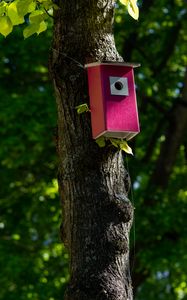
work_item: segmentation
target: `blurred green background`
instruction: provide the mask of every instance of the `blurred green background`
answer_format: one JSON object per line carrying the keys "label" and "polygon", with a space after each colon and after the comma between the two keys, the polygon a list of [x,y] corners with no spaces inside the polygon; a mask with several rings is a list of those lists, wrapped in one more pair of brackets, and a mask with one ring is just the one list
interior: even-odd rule
{"label": "blurred green background", "polygon": [[[183,89],[186,74],[187,60],[187,2],[178,0],[139,1],[140,17],[138,23],[128,16],[123,5],[117,4],[114,29],[117,48],[126,61],[141,62],[141,67],[135,70],[139,111],[141,126],[141,133],[130,144],[135,154],[132,158],[128,156],[125,163],[130,172],[132,183],[132,189],[129,196],[135,207],[135,221],[131,233],[131,269],[134,285],[135,300],[154,300],[158,299],[181,300],[187,299],[187,228],[186,224],[187,216],[187,126],[177,126],[177,114],[187,115],[187,104]],[[51,25],[47,31],[39,36],[23,40],[22,31],[18,26],[6,39],[0,37],[0,171],[1,179],[0,202],[0,300],[58,300],[62,299],[68,277],[68,256],[63,245],[60,241],[59,230],[61,215],[57,184],[57,159],[55,145],[56,111],[53,88],[48,75],[48,58],[52,34]],[[165,161],[174,146],[176,147],[168,175],[166,177],[167,162]],[[161,171],[154,173],[159,165]],[[171,135],[175,138],[171,144]],[[162,148],[165,142],[165,153]],[[181,123],[185,121],[181,118]]]}

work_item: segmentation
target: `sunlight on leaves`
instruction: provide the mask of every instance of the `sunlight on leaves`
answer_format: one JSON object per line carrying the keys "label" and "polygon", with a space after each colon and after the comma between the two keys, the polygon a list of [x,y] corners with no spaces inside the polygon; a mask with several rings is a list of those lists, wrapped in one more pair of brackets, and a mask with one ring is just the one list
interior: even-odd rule
{"label": "sunlight on leaves", "polygon": [[45,191],[45,195],[49,196],[51,198],[55,198],[56,194],[57,196],[58,190],[58,183],[56,179],[53,179],[51,184],[50,185],[46,187]]}
{"label": "sunlight on leaves", "polygon": [[124,140],[120,142],[120,149],[125,152],[129,154],[133,155],[133,153],[131,147],[129,146],[125,140]]}
{"label": "sunlight on leaves", "polygon": [[20,235],[18,234],[13,234],[12,237],[12,239],[16,241],[20,240]]}
{"label": "sunlight on leaves", "polygon": [[19,15],[24,16],[28,13],[30,13],[35,10],[36,6],[36,2],[32,0],[18,0],[14,2],[17,2],[17,6],[18,12]]}
{"label": "sunlight on leaves", "polygon": [[120,0],[121,3],[127,7],[128,12],[130,16],[136,20],[138,20],[139,16],[139,9],[137,5],[137,1],[135,0]]}
{"label": "sunlight on leaves", "polygon": [[7,3],[4,1],[3,0],[0,4],[0,15],[2,16],[6,11]]}
{"label": "sunlight on leaves", "polygon": [[17,25],[21,24],[25,22],[24,17],[18,14],[17,2],[13,2],[11,3],[10,3],[9,7],[8,5],[7,13],[12,23],[12,25]]}
{"label": "sunlight on leaves", "polygon": [[133,154],[131,147],[128,144],[126,140],[114,138],[110,138],[100,137],[97,140],[96,138],[96,143],[97,143],[99,147],[105,147],[106,145],[106,141],[109,140],[113,146],[127,153],[128,154],[134,155]]}
{"label": "sunlight on leaves", "polygon": [[114,147],[118,148],[123,151],[127,153],[128,154],[134,155],[133,154],[131,147],[128,145],[126,140],[111,138],[110,141]]}
{"label": "sunlight on leaves", "polygon": [[42,21],[39,25],[39,29],[37,31],[38,36],[39,34],[47,29],[47,23],[44,21]]}
{"label": "sunlight on leaves", "polygon": [[129,0],[120,0],[121,3],[126,6],[128,5]]}
{"label": "sunlight on leaves", "polygon": [[0,18],[0,33],[5,37],[10,33],[12,32],[13,28],[12,22],[11,21],[9,17],[7,16],[3,16],[1,17]]}
{"label": "sunlight on leaves", "polygon": [[51,15],[53,14],[53,9],[57,9],[59,7],[50,0],[43,0],[39,1],[31,0],[15,0],[8,3],[4,1],[0,2],[0,34],[6,37],[13,30],[13,26],[25,23],[27,24],[27,17],[25,20],[25,16],[28,16],[29,20],[28,26],[23,30],[23,34],[24,38],[27,38],[34,34],[39,34],[47,29],[47,23],[43,20],[49,18],[49,10]]}

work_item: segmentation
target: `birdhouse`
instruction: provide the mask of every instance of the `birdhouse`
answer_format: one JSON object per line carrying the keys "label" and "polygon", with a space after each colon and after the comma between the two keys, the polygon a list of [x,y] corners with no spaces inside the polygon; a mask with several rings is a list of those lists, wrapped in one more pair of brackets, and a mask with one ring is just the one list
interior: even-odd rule
{"label": "birdhouse", "polygon": [[107,137],[120,138],[124,138],[128,140],[135,136],[140,131],[136,98],[133,68],[140,66],[139,64],[127,63],[122,63],[118,62],[114,63],[101,63],[97,62],[88,64],[86,66],[88,73],[89,94],[90,98],[91,119],[92,127],[92,134],[94,139],[102,136]]}

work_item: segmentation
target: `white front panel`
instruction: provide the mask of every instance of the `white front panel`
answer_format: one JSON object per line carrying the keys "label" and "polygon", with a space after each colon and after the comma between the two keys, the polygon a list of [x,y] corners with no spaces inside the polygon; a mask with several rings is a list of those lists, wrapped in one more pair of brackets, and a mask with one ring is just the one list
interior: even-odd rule
{"label": "white front panel", "polygon": [[128,79],[125,77],[114,77],[110,76],[109,78],[110,82],[110,87],[111,95],[113,95],[128,96],[129,94],[128,83]]}

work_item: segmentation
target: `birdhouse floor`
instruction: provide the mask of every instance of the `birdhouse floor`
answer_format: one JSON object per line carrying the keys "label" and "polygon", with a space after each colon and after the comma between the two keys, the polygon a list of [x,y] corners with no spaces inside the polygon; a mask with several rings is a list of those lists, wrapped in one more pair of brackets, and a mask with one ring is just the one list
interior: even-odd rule
{"label": "birdhouse floor", "polygon": [[118,131],[105,131],[103,132],[96,137],[97,138],[102,137],[100,136],[111,138],[124,139],[129,140],[134,137],[134,136],[138,134],[138,132],[128,132],[120,131],[122,132]]}

